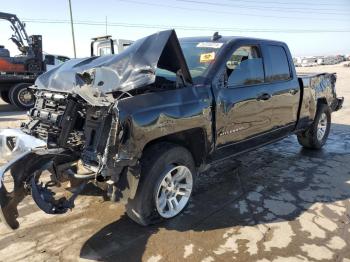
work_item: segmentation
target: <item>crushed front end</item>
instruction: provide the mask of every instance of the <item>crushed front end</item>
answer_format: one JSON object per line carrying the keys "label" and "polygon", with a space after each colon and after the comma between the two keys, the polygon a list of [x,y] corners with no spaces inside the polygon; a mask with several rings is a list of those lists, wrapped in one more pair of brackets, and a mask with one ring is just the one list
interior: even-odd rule
{"label": "crushed front end", "polygon": [[[93,93],[98,104],[91,105],[79,95],[68,93],[38,90],[36,94],[36,103],[34,108],[29,111],[30,122],[22,124],[21,130],[4,130],[0,135],[2,155],[10,161],[0,169],[0,217],[10,228],[15,229],[19,226],[17,221],[18,213],[17,206],[26,195],[31,195],[38,207],[48,214],[61,214],[74,207],[74,200],[83,189],[87,182],[91,181],[108,189],[107,181],[114,179],[112,183],[117,182],[119,173],[114,168],[112,177],[108,165],[115,154],[115,139],[118,121],[113,106],[113,99],[109,100],[107,96],[103,96],[98,92]],[[66,195],[54,190],[62,187],[68,189],[71,193],[69,199]]]}

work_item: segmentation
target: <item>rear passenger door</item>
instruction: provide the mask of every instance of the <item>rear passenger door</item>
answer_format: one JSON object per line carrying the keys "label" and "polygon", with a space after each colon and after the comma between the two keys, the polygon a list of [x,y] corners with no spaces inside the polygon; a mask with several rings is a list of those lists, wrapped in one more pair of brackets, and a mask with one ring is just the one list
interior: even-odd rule
{"label": "rear passenger door", "polygon": [[295,71],[290,59],[287,57],[291,57],[287,47],[283,45],[273,44],[264,44],[262,48],[265,64],[266,86],[271,97],[268,102],[272,112],[270,130],[280,131],[278,133],[282,136],[294,129],[297,118],[300,96],[300,87],[297,78],[295,77]]}

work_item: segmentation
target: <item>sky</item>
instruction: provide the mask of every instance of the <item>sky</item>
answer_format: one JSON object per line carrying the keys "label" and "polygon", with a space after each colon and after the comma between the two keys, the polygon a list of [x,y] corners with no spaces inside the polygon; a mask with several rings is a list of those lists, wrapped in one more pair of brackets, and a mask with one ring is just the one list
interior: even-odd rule
{"label": "sky", "polygon": [[[321,0],[317,1],[309,0],[268,0],[264,1],[254,0],[219,0],[215,1],[205,0],[97,0],[72,0],[72,6],[77,53],[77,57],[89,57],[91,37],[109,34],[116,38],[135,40],[161,30],[175,27],[178,37],[211,35],[217,30],[221,35],[236,36],[248,36],[285,41],[289,46],[293,56],[325,55],[338,54],[350,54],[350,0]],[[13,0],[1,2],[1,11],[15,14],[26,23],[27,34],[41,34],[43,38],[43,48],[46,53],[64,55],[73,57],[73,48],[71,31],[68,0]],[[0,43],[10,50],[12,55],[18,53],[13,43],[7,39],[12,35],[9,22],[0,20]]]}

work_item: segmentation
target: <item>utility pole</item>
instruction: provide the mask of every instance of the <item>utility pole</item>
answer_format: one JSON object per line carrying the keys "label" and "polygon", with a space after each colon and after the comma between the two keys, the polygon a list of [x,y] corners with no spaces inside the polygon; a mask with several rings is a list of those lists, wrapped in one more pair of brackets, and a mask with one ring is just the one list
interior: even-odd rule
{"label": "utility pole", "polygon": [[73,46],[74,54],[74,58],[76,58],[76,52],[75,37],[74,32],[73,17],[72,13],[71,0],[69,0],[70,17],[71,23],[71,30],[72,34]]}
{"label": "utility pole", "polygon": [[107,35],[107,24],[108,26],[107,20],[107,16],[105,16],[105,32],[106,30],[105,34]]}

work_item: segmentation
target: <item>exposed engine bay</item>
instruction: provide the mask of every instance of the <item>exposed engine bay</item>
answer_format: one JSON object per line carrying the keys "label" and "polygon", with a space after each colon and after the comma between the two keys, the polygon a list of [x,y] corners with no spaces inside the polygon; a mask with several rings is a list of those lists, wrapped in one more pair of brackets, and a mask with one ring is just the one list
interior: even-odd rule
{"label": "exposed engine bay", "polygon": [[[117,124],[117,119],[112,109],[114,105],[96,107],[90,105],[78,96],[48,91],[36,91],[36,106],[29,111],[30,121],[22,125],[23,136],[43,142],[41,146],[33,148],[18,155],[16,163],[11,166],[11,173],[15,186],[11,193],[7,192],[4,184],[2,188],[1,204],[3,218],[13,229],[18,226],[15,218],[17,214],[16,205],[22,200],[25,195],[30,194],[38,207],[48,214],[61,214],[74,207],[74,200],[83,189],[88,181],[99,181],[96,185],[102,184],[112,177],[106,175],[111,172],[107,170],[107,160],[110,156],[112,146],[107,146],[107,142],[111,141],[116,134]],[[62,197],[56,198],[52,187],[57,187],[68,181],[72,192],[71,198]],[[9,150],[15,150],[16,140],[22,134],[11,136],[11,132],[4,141]],[[114,182],[118,182],[118,172],[113,176]],[[4,173],[9,170],[3,170]]]}
{"label": "exposed engine bay", "polygon": [[[119,150],[119,145],[128,139],[128,129],[120,123],[118,102],[145,93],[178,88],[192,81],[174,30],[158,33],[137,41],[125,51],[117,55],[72,60],[40,76],[33,87],[36,98],[35,106],[28,113],[30,121],[21,125],[21,130],[10,130],[0,135],[0,149],[3,155],[8,155],[9,163],[0,169],[0,219],[11,228],[16,229],[19,225],[17,221],[18,213],[17,207],[26,195],[31,195],[38,207],[48,214],[62,214],[73,208],[75,199],[89,181],[107,192],[111,200],[115,201],[134,195],[136,190],[140,171],[136,157],[132,159]],[[172,80],[155,74],[158,67],[173,73],[176,77]],[[58,193],[53,188],[66,187],[71,192],[70,197]],[[12,190],[8,189],[6,176],[12,179]],[[173,57],[174,63],[167,63]]]}

